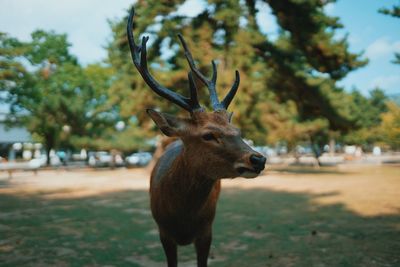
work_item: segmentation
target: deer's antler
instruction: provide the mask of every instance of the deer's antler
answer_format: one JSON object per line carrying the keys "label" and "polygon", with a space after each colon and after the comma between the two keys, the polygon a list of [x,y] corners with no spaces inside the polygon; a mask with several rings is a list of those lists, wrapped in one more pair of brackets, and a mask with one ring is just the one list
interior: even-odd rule
{"label": "deer's antler", "polygon": [[157,94],[176,104],[191,113],[203,110],[198,101],[197,92],[197,88],[196,88],[192,73],[196,75],[200,80],[209,90],[211,103],[214,110],[227,109],[237,91],[240,81],[239,73],[236,69],[234,83],[222,102],[219,101],[216,91],[216,87],[217,71],[215,62],[212,60],[213,74],[211,80],[208,80],[196,67],[193,58],[183,37],[179,33],[178,36],[184,49],[187,60],[191,70],[188,75],[190,94],[190,98],[185,97],[159,84],[150,73],[147,66],[147,55],[146,44],[149,38],[148,36],[142,37],[142,41],[140,47],[135,43],[132,31],[134,12],[134,8],[132,8],[128,20],[127,33],[132,59],[135,66],[148,86]]}
{"label": "deer's antler", "polygon": [[147,55],[146,44],[149,38],[148,36],[143,36],[141,44],[139,47],[135,42],[134,37],[132,31],[133,26],[134,8],[132,8],[128,20],[127,33],[131,55],[134,64],[144,80],[147,84],[154,92],[172,102],[176,104],[186,110],[192,113],[193,112],[202,109],[198,101],[197,94],[197,89],[194,82],[191,74],[188,75],[189,79],[190,94],[190,98],[185,97],[175,92],[170,90],[158,83],[150,73],[147,66]]}
{"label": "deer's antler", "polygon": [[185,52],[185,56],[193,73],[197,74],[196,75],[208,89],[210,94],[210,98],[213,109],[216,110],[227,109],[232,100],[236,93],[239,86],[240,80],[240,76],[237,70],[235,72],[235,80],[230,90],[221,103],[218,99],[218,96],[216,92],[216,86],[217,72],[216,65],[214,60],[211,61],[213,69],[213,72],[211,80],[208,80],[196,67],[193,58],[189,49],[182,35],[178,33],[178,36],[181,42]]}

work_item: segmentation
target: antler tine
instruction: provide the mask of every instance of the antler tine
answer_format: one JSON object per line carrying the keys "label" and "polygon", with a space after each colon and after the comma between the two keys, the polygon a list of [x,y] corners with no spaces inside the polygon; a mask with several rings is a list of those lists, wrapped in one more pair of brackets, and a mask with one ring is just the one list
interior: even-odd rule
{"label": "antler tine", "polygon": [[224,108],[219,101],[218,98],[216,91],[216,87],[217,71],[215,63],[213,59],[212,62],[213,72],[211,80],[208,80],[196,67],[191,53],[182,35],[178,33],[178,38],[179,38],[181,42],[185,52],[185,57],[186,57],[190,67],[192,71],[208,89],[210,94],[211,103],[214,110],[219,110]]}
{"label": "antler tine", "polygon": [[132,31],[133,23],[133,19],[135,12],[133,6],[128,19],[127,32],[128,40],[132,59],[135,66],[148,86],[156,93],[161,96],[183,108],[191,113],[201,108],[198,102],[197,97],[197,93],[198,92],[194,93],[195,90],[194,83],[189,80],[190,89],[190,93],[191,97],[187,98],[166,88],[158,83],[153,77],[150,73],[147,67],[147,55],[146,44],[149,38],[148,35],[142,38],[141,46],[139,46],[135,43]]}
{"label": "antler tine", "polygon": [[202,108],[199,103],[198,98],[197,92],[197,88],[194,81],[193,77],[192,72],[188,72],[188,76],[190,91],[190,96],[192,107],[196,110],[201,110]]}
{"label": "antler tine", "polygon": [[224,108],[227,109],[229,105],[233,99],[238,89],[240,82],[240,77],[239,72],[237,69],[235,72],[235,79],[234,83],[231,88],[229,92],[227,94],[221,103]]}
{"label": "antler tine", "polygon": [[132,32],[133,24],[134,8],[132,7],[130,14],[128,18],[127,29],[127,35],[132,58],[134,65],[138,68],[140,62],[138,56],[140,52],[140,47],[137,46],[134,40],[134,38]]}

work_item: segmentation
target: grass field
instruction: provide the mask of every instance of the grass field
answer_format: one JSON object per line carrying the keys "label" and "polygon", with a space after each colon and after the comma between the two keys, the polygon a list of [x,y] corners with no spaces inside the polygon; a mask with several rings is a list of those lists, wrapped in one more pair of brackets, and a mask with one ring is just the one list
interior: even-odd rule
{"label": "grass field", "polygon": [[[214,225],[214,237],[210,259],[210,266],[390,266],[400,266],[400,166],[357,166],[351,167],[320,169],[277,169],[267,172],[265,176],[252,180],[239,179],[224,181],[223,188]],[[149,177],[145,169],[132,170],[100,171],[44,171],[35,176],[30,173],[18,173],[9,181],[6,173],[0,173],[0,266],[166,266],[156,227],[149,211],[147,186]],[[195,254],[192,246],[179,248],[180,266],[195,266]]]}

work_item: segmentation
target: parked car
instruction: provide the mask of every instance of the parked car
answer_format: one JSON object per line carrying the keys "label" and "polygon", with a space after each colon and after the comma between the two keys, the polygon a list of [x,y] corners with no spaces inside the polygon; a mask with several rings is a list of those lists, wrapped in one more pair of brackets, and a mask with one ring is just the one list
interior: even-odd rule
{"label": "parked car", "polygon": [[257,146],[253,147],[254,150],[260,153],[264,156],[268,158],[271,157],[273,157],[277,155],[277,153],[274,149],[267,146]]}
{"label": "parked car", "polygon": [[130,155],[125,158],[126,165],[129,167],[129,166],[133,167],[134,166],[144,166],[148,165],[152,158],[152,154],[149,152],[138,152]]}
{"label": "parked car", "polygon": [[[50,166],[56,167],[61,165],[61,161],[59,157],[55,154],[50,156]],[[41,167],[47,166],[47,155],[43,154],[38,158],[31,159],[36,161],[33,162],[37,162],[39,163]]]}
{"label": "parked car", "polygon": [[[103,167],[112,166],[113,162],[113,156],[109,153],[105,151],[99,151],[95,152],[91,152],[89,153],[88,162],[89,166],[96,167]],[[117,154],[116,156],[115,154],[115,163],[114,161],[115,166],[122,166],[124,162],[121,156]]]}

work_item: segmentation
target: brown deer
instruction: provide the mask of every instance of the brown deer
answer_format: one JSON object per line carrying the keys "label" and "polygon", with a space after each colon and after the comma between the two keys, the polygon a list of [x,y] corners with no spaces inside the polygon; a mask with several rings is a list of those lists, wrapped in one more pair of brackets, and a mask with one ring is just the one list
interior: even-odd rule
{"label": "brown deer", "polygon": [[[220,191],[220,179],[240,177],[254,178],[264,169],[266,158],[249,147],[242,139],[240,135],[240,130],[231,124],[231,114],[226,111],[238,88],[240,79],[238,70],[233,86],[224,99],[220,103],[215,89],[217,76],[216,64],[212,60],[213,74],[210,81],[196,68],[195,63],[183,37],[178,35],[184,49],[191,71],[188,75],[190,98],[184,97],[160,85],[151,75],[147,67],[146,44],[148,37],[143,37],[140,46],[136,44],[132,33],[134,10],[133,8],[128,19],[127,33],[133,62],[143,79],[154,92],[189,112],[191,118],[181,118],[148,109],[147,112],[162,132],[167,136],[176,137],[180,139],[169,146],[156,164],[151,174],[150,187],[150,198],[152,214],[158,226],[161,243],[167,258],[168,266],[177,266],[177,245],[187,245],[194,242],[196,250],[198,266],[206,266],[212,238],[212,225],[215,215],[217,202]],[[213,112],[207,112],[199,104],[193,74],[208,88],[210,96]]]}

